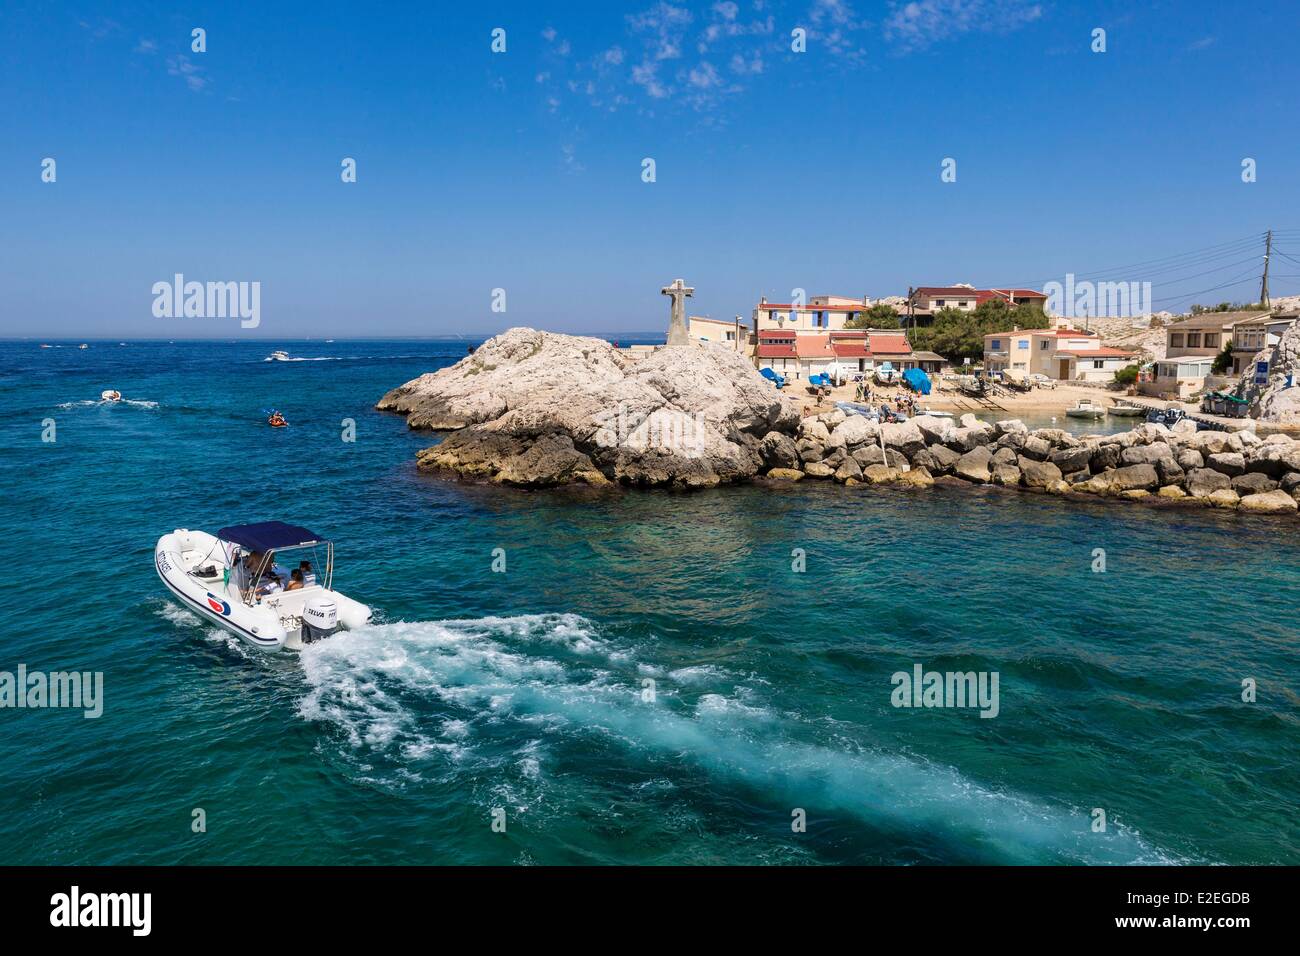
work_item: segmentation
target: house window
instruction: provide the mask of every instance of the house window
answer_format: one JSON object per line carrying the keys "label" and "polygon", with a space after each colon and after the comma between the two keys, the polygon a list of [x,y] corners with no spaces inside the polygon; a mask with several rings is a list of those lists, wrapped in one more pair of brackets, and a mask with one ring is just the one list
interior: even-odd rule
{"label": "house window", "polygon": [[1104,369],[1105,365],[1105,360],[1093,360],[1093,369]]}
{"label": "house window", "polygon": [[990,343],[990,351],[999,351],[1001,347],[999,339],[993,339]]}
{"label": "house window", "polygon": [[1219,333],[1206,333],[1204,337],[1204,347],[1209,348],[1213,347],[1216,348],[1219,346]]}
{"label": "house window", "polygon": [[1030,347],[1029,340],[1020,340],[1017,344],[1017,349],[1027,349]]}
{"label": "house window", "polygon": [[935,300],[935,305],[941,308],[945,306],[945,300],[941,299]]}
{"label": "house window", "polygon": [[1171,333],[1170,336],[1169,347],[1174,348],[1180,348],[1184,347],[1184,335],[1181,333]]}
{"label": "house window", "polygon": [[1040,342],[1040,350],[1046,350],[1050,347],[1050,343],[1048,340],[1044,340]]}
{"label": "house window", "polygon": [[1201,333],[1197,332],[1189,332],[1187,335],[1187,348],[1196,348],[1201,347]]}
{"label": "house window", "polygon": [[725,340],[730,342],[734,342],[736,338],[735,331],[725,331]]}
{"label": "house window", "polygon": [[969,303],[965,299],[958,302],[958,308],[964,308],[968,307]]}

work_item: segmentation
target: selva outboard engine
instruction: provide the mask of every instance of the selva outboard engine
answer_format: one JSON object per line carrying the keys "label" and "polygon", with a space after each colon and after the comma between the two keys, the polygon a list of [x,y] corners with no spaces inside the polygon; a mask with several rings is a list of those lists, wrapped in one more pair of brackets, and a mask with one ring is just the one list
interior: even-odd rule
{"label": "selva outboard engine", "polygon": [[301,637],[302,644],[308,644],[334,633],[339,629],[336,603],[331,599],[321,595],[312,595],[304,605],[301,617],[302,622]]}

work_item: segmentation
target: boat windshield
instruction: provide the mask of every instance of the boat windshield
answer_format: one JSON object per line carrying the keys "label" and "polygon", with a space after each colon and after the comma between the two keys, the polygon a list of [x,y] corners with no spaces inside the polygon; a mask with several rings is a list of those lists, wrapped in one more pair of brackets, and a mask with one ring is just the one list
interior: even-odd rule
{"label": "boat windshield", "polygon": [[235,554],[233,579],[245,603],[250,605],[270,594],[318,587],[329,589],[332,582],[333,558],[333,544],[327,541],[318,541],[310,544],[260,552],[242,548]]}

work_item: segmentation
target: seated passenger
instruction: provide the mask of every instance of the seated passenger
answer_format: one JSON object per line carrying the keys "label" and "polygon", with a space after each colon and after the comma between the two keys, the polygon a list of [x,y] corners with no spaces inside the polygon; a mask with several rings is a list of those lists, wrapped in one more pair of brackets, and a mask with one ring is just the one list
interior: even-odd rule
{"label": "seated passenger", "polygon": [[300,563],[299,568],[304,586],[314,586],[317,582],[316,576],[313,572],[311,562],[303,559]]}
{"label": "seated passenger", "polygon": [[289,583],[286,585],[285,590],[290,591],[300,589],[304,586],[303,579],[303,572],[296,568],[291,571]]}

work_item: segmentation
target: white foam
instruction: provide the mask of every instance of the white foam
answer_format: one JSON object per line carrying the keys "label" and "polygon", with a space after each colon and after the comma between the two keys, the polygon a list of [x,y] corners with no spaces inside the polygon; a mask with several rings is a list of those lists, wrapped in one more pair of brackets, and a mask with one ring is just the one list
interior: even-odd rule
{"label": "white foam", "polygon": [[503,755],[476,750],[476,740],[518,735],[511,780],[496,782],[498,796],[513,806],[529,804],[527,788],[545,786],[546,743],[585,735],[608,746],[680,756],[725,785],[754,788],[781,805],[857,815],[870,825],[944,832],[1005,862],[1073,861],[1127,863],[1169,862],[1168,858],[1133,831],[1112,824],[1107,834],[1093,834],[1085,810],[1058,806],[979,785],[952,769],[915,758],[882,752],[852,738],[852,728],[841,724],[829,740],[821,722],[804,720],[765,706],[761,696],[713,665],[672,670],[705,692],[691,702],[668,686],[652,704],[641,699],[641,664],[621,663],[630,653],[574,615],[532,615],[462,621],[392,623],[341,634],[305,648],[300,660],[310,689],[300,705],[301,716],[337,726],[358,761],[383,756],[405,761],[405,774],[455,775],[454,760],[476,771],[498,767]]}

